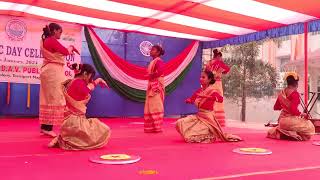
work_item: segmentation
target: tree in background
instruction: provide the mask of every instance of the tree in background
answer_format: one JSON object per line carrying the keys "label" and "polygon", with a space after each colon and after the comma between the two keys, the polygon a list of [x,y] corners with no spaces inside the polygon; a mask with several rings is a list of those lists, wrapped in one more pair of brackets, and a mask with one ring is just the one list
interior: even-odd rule
{"label": "tree in background", "polygon": [[262,62],[258,58],[260,51],[260,46],[262,42],[252,42],[233,46],[227,46],[222,48],[222,51],[230,57],[224,58],[225,63],[231,67],[229,74],[223,77],[224,96],[231,99],[235,101],[241,105],[241,121],[245,122],[246,118],[246,103],[247,97],[261,98],[267,96],[273,96],[276,84],[277,74],[275,68],[270,65],[270,64]]}

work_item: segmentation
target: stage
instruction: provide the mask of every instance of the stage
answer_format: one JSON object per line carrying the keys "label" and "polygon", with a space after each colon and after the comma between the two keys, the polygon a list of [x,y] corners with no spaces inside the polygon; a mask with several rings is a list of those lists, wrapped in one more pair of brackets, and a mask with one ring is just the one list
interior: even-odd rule
{"label": "stage", "polygon": [[[313,141],[320,139],[317,135],[309,142],[296,142],[272,140],[265,138],[267,127],[252,125],[245,126],[235,122],[228,124],[233,127],[224,128],[229,132],[239,135],[244,138],[244,142],[232,143],[192,144],[185,143],[176,131],[173,123],[175,119],[165,119],[164,133],[154,134],[147,134],[143,133],[142,119],[117,119],[106,119],[102,120],[112,129],[111,140],[104,148],[98,150],[84,151],[64,151],[60,149],[50,149],[46,146],[51,139],[40,135],[37,119],[0,119],[0,159],[1,179],[6,180],[73,180],[92,179],[97,180],[110,179],[172,179],[176,180],[201,179],[283,179],[287,178],[294,179],[315,179],[320,173],[320,161],[319,154],[320,146],[311,145]],[[89,162],[90,156],[108,154],[110,153],[123,153],[141,156],[141,161],[128,165],[110,165],[96,164]],[[272,150],[274,154],[262,156],[240,155],[232,152],[232,150],[239,147],[260,147]]]}

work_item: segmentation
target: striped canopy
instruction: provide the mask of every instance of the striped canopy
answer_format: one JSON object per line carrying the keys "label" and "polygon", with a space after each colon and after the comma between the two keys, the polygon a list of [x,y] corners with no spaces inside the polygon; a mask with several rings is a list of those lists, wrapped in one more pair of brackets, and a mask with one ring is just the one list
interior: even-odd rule
{"label": "striped canopy", "polygon": [[98,27],[129,31],[133,31],[151,34],[205,41],[209,41],[223,39],[273,28],[295,23],[308,21],[320,18],[320,0],[109,0],[8,0],[0,0],[0,13],[5,15],[26,16],[76,23]]}

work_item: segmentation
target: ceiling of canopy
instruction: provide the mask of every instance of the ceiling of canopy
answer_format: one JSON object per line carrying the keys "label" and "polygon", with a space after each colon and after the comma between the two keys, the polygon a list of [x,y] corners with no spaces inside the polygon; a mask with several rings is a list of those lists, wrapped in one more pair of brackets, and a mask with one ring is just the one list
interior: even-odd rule
{"label": "ceiling of canopy", "polygon": [[76,23],[98,27],[128,31],[139,32],[158,35],[207,41],[223,39],[246,34],[295,23],[308,21],[320,18],[320,0],[218,0],[109,0],[111,1],[103,0],[0,0],[0,14],[33,17]]}

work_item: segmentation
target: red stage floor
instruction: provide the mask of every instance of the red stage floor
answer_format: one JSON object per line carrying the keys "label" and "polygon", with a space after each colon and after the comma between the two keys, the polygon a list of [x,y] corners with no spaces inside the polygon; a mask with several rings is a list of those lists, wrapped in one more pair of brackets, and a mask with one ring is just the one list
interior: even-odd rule
{"label": "red stage floor", "polygon": [[[265,130],[258,130],[238,128],[227,128],[226,130],[237,134],[243,137],[245,141],[237,143],[191,144],[184,143],[176,132],[171,120],[166,120],[164,127],[164,133],[158,134],[143,134],[143,125],[138,123],[134,124],[129,122],[141,122],[141,119],[109,119],[105,121],[112,129],[111,139],[108,145],[98,150],[73,152],[47,148],[46,146],[50,139],[40,135],[37,119],[0,119],[0,167],[1,171],[0,180],[80,180],[84,179],[103,180],[118,179],[122,180],[131,179],[161,179],[165,180],[204,179],[285,179],[316,179],[320,174],[320,146],[313,146],[312,141],[306,142],[298,142],[278,141],[265,138]],[[135,154],[142,157],[140,162],[129,165],[109,165],[95,164],[88,161],[90,156],[109,153],[120,153]],[[273,151],[273,155],[259,156],[239,155],[231,151],[238,147],[258,147],[267,148]],[[152,170],[158,172],[155,174],[140,174],[144,170]],[[320,140],[317,135],[312,140]]]}

